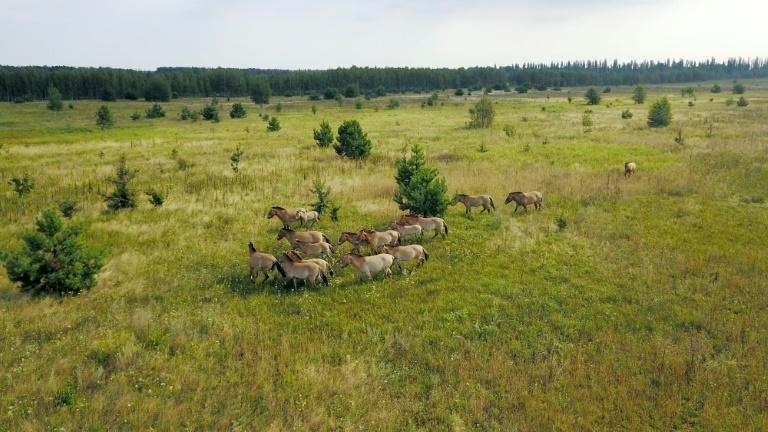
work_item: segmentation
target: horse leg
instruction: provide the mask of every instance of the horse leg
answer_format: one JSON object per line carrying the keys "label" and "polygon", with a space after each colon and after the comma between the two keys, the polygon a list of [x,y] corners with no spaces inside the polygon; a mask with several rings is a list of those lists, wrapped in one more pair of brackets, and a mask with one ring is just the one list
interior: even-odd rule
{"label": "horse leg", "polygon": [[434,231],[435,233],[433,237],[431,238],[433,239],[439,235],[440,233],[440,232],[439,228],[435,228]]}
{"label": "horse leg", "polygon": [[516,202],[516,205],[513,213],[516,213],[519,207],[519,203]]}
{"label": "horse leg", "polygon": [[262,283],[267,282],[265,281],[269,280],[269,276],[267,272],[266,271],[262,271],[262,273],[263,273],[265,277],[262,281]]}
{"label": "horse leg", "polygon": [[297,287],[297,280],[296,278],[292,278],[294,289],[295,290],[299,289]]}

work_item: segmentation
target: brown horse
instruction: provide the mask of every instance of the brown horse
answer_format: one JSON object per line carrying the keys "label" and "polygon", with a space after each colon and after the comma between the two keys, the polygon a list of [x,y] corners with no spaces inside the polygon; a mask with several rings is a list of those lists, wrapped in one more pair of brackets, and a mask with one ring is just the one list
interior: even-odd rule
{"label": "brown horse", "polygon": [[380,232],[367,229],[363,229],[358,234],[358,240],[368,244],[372,253],[378,253],[383,245],[398,245],[400,240],[400,233],[395,230],[389,230]]}
{"label": "brown horse", "polygon": [[403,215],[397,223],[402,226],[411,225],[418,225],[422,227],[423,231],[433,231],[435,235],[431,238],[434,238],[441,234],[444,239],[448,234],[448,227],[444,219],[437,217],[421,217],[417,215]]}
{"label": "brown horse", "polygon": [[628,177],[636,173],[637,168],[636,164],[633,162],[625,162],[624,166],[625,168],[625,174],[624,172],[625,177]]}
{"label": "brown horse", "polygon": [[252,242],[248,243],[249,255],[250,275],[252,280],[256,282],[260,273],[264,274],[265,277],[262,282],[268,281],[269,277],[268,271],[277,271],[284,277],[287,275],[277,260],[272,254],[257,252]]}
{"label": "brown horse", "polygon": [[330,244],[330,240],[322,233],[318,231],[308,231],[298,232],[288,228],[280,229],[276,238],[278,240],[285,238],[291,243],[292,247],[296,248],[297,246],[296,242],[299,240],[308,243],[326,242]]}
{"label": "brown horse", "polygon": [[328,286],[328,281],[327,277],[319,265],[311,262],[304,261],[288,253],[283,253],[283,267],[286,273],[286,277],[292,280],[295,289],[297,289],[297,280],[302,280],[311,287],[315,287],[317,282],[321,281]]}
{"label": "brown horse", "polygon": [[290,228],[290,224],[301,220],[300,213],[307,211],[303,208],[286,208],[278,206],[272,206],[266,218],[270,219],[276,216],[280,219],[283,224],[283,228]]}
{"label": "brown horse", "polygon": [[519,192],[510,192],[505,200],[505,204],[509,204],[509,203],[514,201],[516,205],[514,212],[518,211],[518,207],[522,206],[527,213],[527,205],[533,204],[535,208],[540,210],[542,206],[543,197],[541,193],[537,191],[534,191],[525,193],[517,191]]}
{"label": "brown horse", "polygon": [[483,208],[480,213],[487,211],[489,214],[496,210],[492,197],[488,195],[471,196],[464,194],[457,194],[450,204],[454,205],[460,202],[464,205],[466,210],[465,213],[468,217],[472,215],[472,207],[482,206]]}
{"label": "brown horse", "polygon": [[351,232],[342,232],[340,236],[339,240],[337,244],[341,245],[346,242],[348,242],[353,245],[352,251],[355,253],[359,253],[359,249],[361,245],[365,244],[365,241],[358,238],[359,233]]}

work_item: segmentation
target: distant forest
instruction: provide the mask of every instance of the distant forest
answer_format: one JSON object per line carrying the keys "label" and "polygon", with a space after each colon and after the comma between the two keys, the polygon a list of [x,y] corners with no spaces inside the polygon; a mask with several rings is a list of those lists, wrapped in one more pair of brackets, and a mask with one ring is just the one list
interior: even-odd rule
{"label": "distant forest", "polygon": [[44,98],[49,85],[55,86],[65,99],[131,99],[144,98],[152,82],[163,81],[170,87],[171,97],[247,96],[268,84],[268,91],[274,95],[319,97],[331,90],[353,87],[352,94],[373,95],[411,91],[428,91],[460,88],[474,90],[485,88],[525,91],[531,88],[540,90],[571,86],[603,86],[689,82],[706,80],[768,77],[768,59],[730,59],[726,61],[651,61],[620,63],[616,61],[581,61],[546,64],[526,64],[509,66],[456,68],[354,67],[325,70],[287,70],[165,67],[152,71],[106,68],[43,67],[37,66],[24,67],[0,66],[0,100],[20,102]]}

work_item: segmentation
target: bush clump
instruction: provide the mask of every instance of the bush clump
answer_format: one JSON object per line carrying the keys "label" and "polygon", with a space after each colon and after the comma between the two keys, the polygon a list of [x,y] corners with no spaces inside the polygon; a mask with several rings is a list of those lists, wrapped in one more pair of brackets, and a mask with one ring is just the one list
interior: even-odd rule
{"label": "bush clump", "polygon": [[633,116],[633,114],[629,109],[622,111],[621,116],[622,119],[631,119]]}
{"label": "bush clump", "polygon": [[155,190],[151,190],[144,192],[148,197],[149,202],[151,203],[153,207],[161,207],[165,201],[165,197],[163,193]]}
{"label": "bush clump", "polygon": [[34,183],[31,178],[26,172],[21,177],[15,176],[10,179],[9,184],[13,186],[15,192],[21,197],[27,194],[31,193],[34,187]]}
{"label": "bush clump", "polygon": [[401,210],[407,210],[411,213],[427,217],[434,216],[442,216],[448,208],[449,202],[447,195],[447,185],[444,179],[439,177],[438,169],[426,165],[426,156],[420,146],[414,145],[411,149],[411,156],[398,159],[395,166],[397,171],[395,179],[399,188],[394,194],[393,199],[398,205]]}
{"label": "bush clump", "polygon": [[236,103],[232,105],[232,106],[229,113],[230,118],[235,119],[244,118],[247,116],[247,112],[244,107],[241,103]]}
{"label": "bush clump", "polygon": [[594,88],[590,88],[585,92],[584,96],[587,101],[588,106],[589,105],[597,105],[601,102],[602,98],[599,92]]}
{"label": "bush clump", "polygon": [[366,133],[365,133],[357,120],[349,120],[344,122],[339,126],[336,139],[337,143],[334,145],[334,149],[339,155],[353,159],[365,159],[370,155],[372,144]]}
{"label": "bush clump", "polygon": [[110,194],[105,196],[104,200],[108,208],[112,211],[128,208],[135,208],[135,193],[129,188],[129,184],[135,176],[135,172],[131,171],[127,168],[127,160],[125,155],[122,155],[119,160],[115,176],[108,180],[114,185],[114,191]]}
{"label": "bush clump", "polygon": [[145,112],[145,117],[148,119],[162,118],[165,117],[165,113],[164,109],[159,105],[160,104],[154,103],[151,108],[147,109]]}
{"label": "bush clump", "polygon": [[324,121],[320,123],[319,129],[313,129],[313,136],[316,143],[318,147],[322,148],[326,148],[330,146],[333,142],[334,138],[332,129],[328,121]]}
{"label": "bush clump", "polygon": [[21,237],[23,244],[21,250],[2,257],[9,279],[20,284],[21,291],[35,295],[50,294],[76,294],[83,290],[90,289],[95,283],[95,277],[103,266],[105,253],[101,250],[90,250],[80,238],[84,227],[80,225],[65,225],[55,209],[47,209],[36,222],[35,230],[25,230]]}
{"label": "bush clump", "polygon": [[642,86],[637,85],[634,89],[632,98],[636,105],[637,104],[643,104],[646,98],[647,90]]}
{"label": "bush clump", "polygon": [[740,107],[745,107],[749,105],[749,103],[747,99],[746,100],[743,96],[741,97],[740,97],[736,103],[737,106]]}
{"label": "bush clump", "polygon": [[470,121],[468,124],[468,128],[472,129],[487,128],[491,128],[495,114],[495,109],[490,99],[484,96],[476,103],[474,107],[469,110],[470,116]]}
{"label": "bush clump", "polygon": [[649,127],[655,128],[668,126],[672,120],[671,105],[669,101],[666,97],[662,97],[654,102],[649,111],[647,123]]}
{"label": "bush clump", "polygon": [[280,130],[281,129],[281,125],[278,118],[273,116],[274,117],[271,117],[268,123],[266,128],[268,132],[275,132]]}
{"label": "bush clump", "polygon": [[60,92],[57,88],[50,84],[46,92],[47,101],[47,109],[54,111],[61,111],[63,108],[62,96]]}
{"label": "bush clump", "polygon": [[106,105],[102,105],[97,111],[96,116],[96,124],[102,131],[112,127],[114,124],[114,119],[110,110]]}

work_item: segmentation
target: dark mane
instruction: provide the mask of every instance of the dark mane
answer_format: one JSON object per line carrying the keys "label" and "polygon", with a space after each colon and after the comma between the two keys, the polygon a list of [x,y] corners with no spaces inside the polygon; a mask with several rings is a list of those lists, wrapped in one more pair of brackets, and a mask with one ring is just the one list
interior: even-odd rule
{"label": "dark mane", "polygon": [[248,243],[249,252],[251,253],[255,253],[256,251],[256,250],[253,243],[251,242]]}
{"label": "dark mane", "polygon": [[274,206],[272,207],[271,208],[271,209],[280,210],[284,210],[286,209],[280,206]]}
{"label": "dark mane", "polygon": [[462,194],[457,194],[457,197],[468,197],[468,195],[466,194],[460,193]]}
{"label": "dark mane", "polygon": [[284,227],[280,229],[282,231],[295,232],[292,228],[289,227],[287,228]]}

